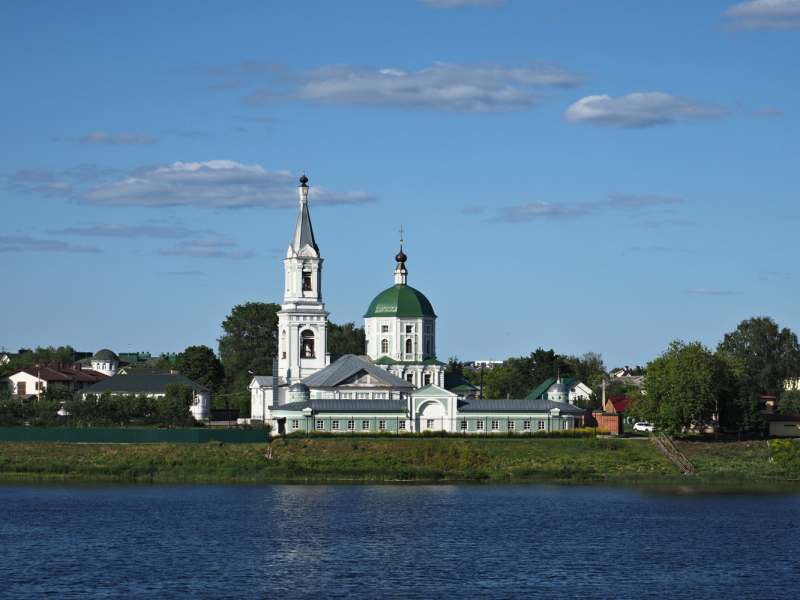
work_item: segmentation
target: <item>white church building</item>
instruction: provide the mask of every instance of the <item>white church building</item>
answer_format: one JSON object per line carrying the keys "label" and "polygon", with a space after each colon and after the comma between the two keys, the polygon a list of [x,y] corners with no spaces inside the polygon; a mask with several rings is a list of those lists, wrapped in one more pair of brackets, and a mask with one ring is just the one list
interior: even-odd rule
{"label": "white church building", "polygon": [[314,236],[308,205],[308,180],[304,173],[300,181],[300,210],[284,263],[284,298],[278,324],[278,355],[272,376],[255,376],[251,382],[251,421],[270,423],[277,434],[310,429],[333,432],[417,432],[427,430],[463,431],[473,433],[496,433],[569,429],[581,426],[585,410],[567,403],[543,399],[472,400],[464,392],[465,380],[454,381],[444,373],[445,364],[436,358],[436,315],[430,302],[424,294],[408,285],[407,257],[402,248],[395,258],[394,285],[379,293],[370,303],[364,316],[366,342],[365,355],[331,356],[327,350],[328,313],[322,298],[323,260]]}

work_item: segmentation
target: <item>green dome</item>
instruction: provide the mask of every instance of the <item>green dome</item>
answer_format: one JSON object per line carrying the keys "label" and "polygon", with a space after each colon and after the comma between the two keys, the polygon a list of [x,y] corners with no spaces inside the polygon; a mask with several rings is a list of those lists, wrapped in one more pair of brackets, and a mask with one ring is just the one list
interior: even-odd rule
{"label": "green dome", "polygon": [[378,294],[371,303],[364,318],[380,316],[399,317],[436,317],[430,302],[421,292],[405,284],[397,284]]}
{"label": "green dome", "polygon": [[99,351],[93,356],[91,360],[98,361],[119,362],[119,358],[112,350],[104,349]]}

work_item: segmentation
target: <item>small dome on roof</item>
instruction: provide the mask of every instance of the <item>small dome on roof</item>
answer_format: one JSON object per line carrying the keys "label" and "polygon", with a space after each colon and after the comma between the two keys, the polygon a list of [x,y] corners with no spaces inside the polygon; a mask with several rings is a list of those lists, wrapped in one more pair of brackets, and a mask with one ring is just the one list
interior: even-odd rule
{"label": "small dome on roof", "polygon": [[91,359],[93,361],[119,362],[119,357],[113,351],[106,349],[102,349],[95,354]]}
{"label": "small dome on roof", "polygon": [[290,392],[309,393],[310,391],[307,385],[298,382],[290,386],[289,390]]}
{"label": "small dome on roof", "polygon": [[559,381],[553,384],[548,388],[547,393],[550,394],[558,393],[565,394],[568,392],[566,387]]}

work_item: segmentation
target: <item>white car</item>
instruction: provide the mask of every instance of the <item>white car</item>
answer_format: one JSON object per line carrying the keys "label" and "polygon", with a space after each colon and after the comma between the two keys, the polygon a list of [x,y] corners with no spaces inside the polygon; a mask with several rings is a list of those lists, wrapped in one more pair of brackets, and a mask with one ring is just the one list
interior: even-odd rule
{"label": "white car", "polygon": [[647,422],[637,422],[633,427],[633,431],[646,432],[653,432],[657,428],[651,424]]}

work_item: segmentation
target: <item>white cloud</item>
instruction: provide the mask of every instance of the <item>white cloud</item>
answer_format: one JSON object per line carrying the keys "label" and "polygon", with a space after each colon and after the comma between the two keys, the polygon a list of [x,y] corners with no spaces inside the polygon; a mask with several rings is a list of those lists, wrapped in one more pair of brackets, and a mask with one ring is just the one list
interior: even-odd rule
{"label": "white cloud", "polygon": [[728,25],[728,29],[771,29],[775,30],[796,28],[800,26],[800,0],[755,0],[740,3],[726,8],[725,15],[733,20]]}
{"label": "white cloud", "polygon": [[64,243],[59,241],[35,239],[28,236],[0,236],[0,252],[37,251],[62,252],[95,253],[101,253],[104,251],[94,246],[81,244],[77,245]]}
{"label": "white cloud", "polygon": [[375,106],[409,110],[421,110],[456,113],[497,113],[525,110],[537,103],[544,93],[539,89],[543,86],[572,87],[581,83],[586,76],[566,70],[555,62],[531,61],[515,67],[494,63],[436,63],[431,67],[412,73],[393,68],[377,69],[363,66],[333,65],[285,77],[281,82],[295,87],[283,92],[274,87],[255,91],[243,99],[250,104],[263,104],[281,101],[302,100],[317,105]]}
{"label": "white cloud", "polygon": [[700,120],[728,115],[731,111],[728,107],[715,103],[680,97],[660,92],[634,93],[616,98],[605,95],[596,95],[585,97],[572,105],[563,113],[563,118],[573,123],[590,124],[599,127],[624,128],[641,128],[655,125],[675,123],[679,120]]}
{"label": "white cloud", "polygon": [[416,0],[432,8],[443,9],[455,9],[472,6],[485,7],[490,7],[498,5],[508,0]]}
{"label": "white cloud", "polygon": [[182,255],[199,258],[249,259],[256,255],[251,252],[230,252],[224,249],[237,245],[228,240],[213,238],[182,241],[170,248],[154,250],[156,253],[164,255]]}
{"label": "white cloud", "polygon": [[635,209],[660,205],[683,203],[683,198],[654,194],[637,195],[631,194],[624,194],[615,192],[608,195],[605,204],[610,207]]}
{"label": "white cloud", "polygon": [[691,294],[710,295],[730,295],[734,293],[730,291],[717,290],[706,288],[697,288],[692,290],[683,290],[683,293]]}
{"label": "white cloud", "polygon": [[471,204],[462,209],[463,214],[464,213],[471,214],[484,212],[482,211],[486,210],[484,206],[479,206]]}
{"label": "white cloud", "polygon": [[783,112],[778,109],[773,107],[764,107],[758,111],[760,115],[765,116],[769,116],[778,117],[783,116]]}
{"label": "white cloud", "polygon": [[38,168],[34,169],[24,169],[16,172],[11,179],[17,182],[52,182],[54,179],[54,174],[52,170],[47,168]]}
{"label": "white cloud", "polygon": [[[147,206],[152,207],[192,205],[219,208],[235,208],[259,206],[273,208],[293,206],[298,203],[297,178],[288,171],[269,172],[258,165],[246,165],[228,160],[215,160],[206,162],[183,163],[179,162],[168,165],[143,167],[129,177],[101,184],[78,194],[79,199],[86,203],[110,206]],[[343,194],[335,193],[322,187],[312,186],[309,193],[309,202],[318,205],[359,204],[375,201],[377,196],[357,191],[349,191]]]}
{"label": "white cloud", "polygon": [[153,136],[136,133],[121,132],[116,134],[110,134],[102,132],[97,132],[82,137],[78,141],[82,144],[98,144],[110,146],[113,145],[149,145],[156,144],[157,140]]}
{"label": "white cloud", "polygon": [[33,190],[42,194],[47,197],[56,196],[66,196],[71,194],[73,190],[71,183],[60,181],[34,187]]}
{"label": "white cloud", "polygon": [[497,222],[517,222],[534,220],[540,218],[551,220],[566,220],[575,218],[586,215],[590,209],[587,205],[578,205],[572,206],[561,203],[533,202],[514,206],[501,208],[501,216],[490,219],[490,221]]}
{"label": "white cloud", "polygon": [[133,226],[114,224],[105,224],[82,228],[69,228],[58,230],[47,230],[48,235],[73,235],[95,237],[145,238],[158,239],[170,239],[192,237],[200,235],[214,233],[208,230],[191,230],[178,226],[165,227],[161,226]]}

